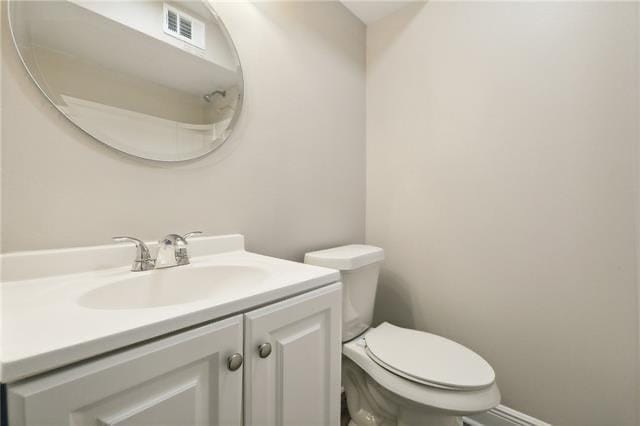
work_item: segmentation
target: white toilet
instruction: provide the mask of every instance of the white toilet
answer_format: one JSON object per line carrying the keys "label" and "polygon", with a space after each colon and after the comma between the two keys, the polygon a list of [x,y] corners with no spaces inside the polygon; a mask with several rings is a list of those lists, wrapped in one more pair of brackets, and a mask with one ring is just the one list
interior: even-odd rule
{"label": "white toilet", "polygon": [[371,324],[380,265],[385,257],[382,248],[364,245],[349,245],[305,254],[305,263],[341,270],[343,286],[343,349],[342,380],[352,425],[404,425],[419,426],[462,425],[461,416],[484,412],[496,406],[500,401],[500,394],[492,367],[481,357],[466,347],[445,338],[425,332],[397,327],[386,322],[372,329]]}

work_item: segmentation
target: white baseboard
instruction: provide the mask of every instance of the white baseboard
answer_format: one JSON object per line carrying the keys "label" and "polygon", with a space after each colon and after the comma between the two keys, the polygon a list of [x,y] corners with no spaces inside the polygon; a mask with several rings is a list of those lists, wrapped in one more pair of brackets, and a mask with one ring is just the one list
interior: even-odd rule
{"label": "white baseboard", "polygon": [[464,422],[472,426],[552,426],[550,424],[517,411],[503,405],[499,405],[488,412],[464,418]]}

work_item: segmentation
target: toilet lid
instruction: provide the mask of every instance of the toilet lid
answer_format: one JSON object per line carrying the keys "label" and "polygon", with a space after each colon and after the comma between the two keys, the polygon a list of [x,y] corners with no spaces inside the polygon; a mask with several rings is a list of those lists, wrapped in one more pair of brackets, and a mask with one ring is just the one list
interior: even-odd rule
{"label": "toilet lid", "polygon": [[427,385],[449,389],[469,390],[485,388],[495,382],[495,373],[491,366],[480,356],[464,346],[443,337],[420,331],[398,327],[385,322],[367,333],[364,337],[366,344],[366,350],[371,359],[386,369],[410,380]]}
{"label": "toilet lid", "polygon": [[342,270],[354,270],[377,262],[381,262],[384,258],[384,249],[369,245],[353,244],[329,249],[306,253],[304,262],[309,264]]}

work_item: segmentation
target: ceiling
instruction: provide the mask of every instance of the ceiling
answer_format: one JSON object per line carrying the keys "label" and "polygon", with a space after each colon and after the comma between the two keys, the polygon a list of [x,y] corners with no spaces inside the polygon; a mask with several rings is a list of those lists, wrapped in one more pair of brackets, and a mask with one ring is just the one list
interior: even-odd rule
{"label": "ceiling", "polygon": [[416,0],[410,1],[390,0],[386,1],[364,0],[340,0],[350,11],[366,24],[372,23],[382,18],[395,12]]}

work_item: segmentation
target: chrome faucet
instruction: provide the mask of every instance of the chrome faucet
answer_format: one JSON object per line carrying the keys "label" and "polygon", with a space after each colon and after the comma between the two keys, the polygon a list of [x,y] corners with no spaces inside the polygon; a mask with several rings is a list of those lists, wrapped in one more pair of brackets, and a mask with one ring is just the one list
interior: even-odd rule
{"label": "chrome faucet", "polygon": [[125,236],[120,236],[116,237],[113,237],[113,240],[117,242],[133,242],[136,246],[136,255],[134,260],[132,264],[131,271],[136,272],[145,271],[149,270],[154,269],[155,265],[155,260],[151,258],[150,253],[148,248],[144,242],[136,238]]}
{"label": "chrome faucet", "polygon": [[182,236],[175,234],[169,234],[159,241],[159,246],[156,260],[152,259],[147,245],[142,241],[136,238],[125,236],[112,237],[115,242],[133,242],[136,246],[136,256],[132,264],[131,271],[136,272],[145,271],[153,269],[159,269],[190,264],[187,249],[188,244],[187,239],[192,236],[202,234],[202,231],[193,231]]}
{"label": "chrome faucet", "polygon": [[159,241],[159,245],[157,257],[155,264],[155,269],[167,268],[177,266],[186,265],[190,263],[187,250],[188,243],[187,239],[194,235],[202,234],[202,231],[194,231],[181,236],[177,234],[169,234]]}

